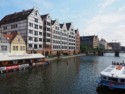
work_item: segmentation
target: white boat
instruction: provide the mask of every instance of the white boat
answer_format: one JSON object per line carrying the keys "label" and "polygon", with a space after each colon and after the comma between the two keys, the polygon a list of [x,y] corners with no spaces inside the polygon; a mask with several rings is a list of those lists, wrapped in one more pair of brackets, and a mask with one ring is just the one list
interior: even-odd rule
{"label": "white boat", "polygon": [[0,53],[0,71],[1,73],[6,72],[13,70],[19,70],[24,69],[30,67],[41,65],[45,64],[45,56],[44,56],[41,54],[25,54],[27,53],[23,54],[13,54],[9,53],[5,54]]}
{"label": "white boat", "polygon": [[112,62],[112,65],[107,68],[100,73],[100,76],[96,81],[99,85],[108,87],[114,89],[125,89],[125,63],[124,62],[120,63],[116,62]]}

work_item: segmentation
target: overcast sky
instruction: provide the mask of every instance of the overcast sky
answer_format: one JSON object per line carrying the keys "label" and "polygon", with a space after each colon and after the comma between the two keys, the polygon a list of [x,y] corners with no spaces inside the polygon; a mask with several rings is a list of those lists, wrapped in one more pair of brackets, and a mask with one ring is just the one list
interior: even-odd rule
{"label": "overcast sky", "polygon": [[5,15],[16,12],[24,10],[34,8],[32,7],[36,7],[39,9],[40,13],[40,14],[44,14],[49,13],[53,20],[54,19],[59,19],[57,20],[61,23],[66,22],[72,22],[74,25],[74,27],[79,29],[81,37],[83,35],[98,35],[100,39],[103,38],[108,42],[114,42],[112,41],[121,42],[122,45],[125,46],[125,0],[0,0],[0,19],[2,19]]}

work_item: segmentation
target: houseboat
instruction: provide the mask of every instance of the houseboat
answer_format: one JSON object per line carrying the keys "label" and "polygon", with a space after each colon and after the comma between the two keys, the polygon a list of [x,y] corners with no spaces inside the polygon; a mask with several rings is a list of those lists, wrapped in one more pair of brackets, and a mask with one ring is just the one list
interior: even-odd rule
{"label": "houseboat", "polygon": [[105,86],[112,89],[125,89],[125,64],[123,61],[122,63],[116,62],[112,62],[112,65],[107,68],[100,73],[100,77],[97,77],[99,78],[95,81],[101,86]]}
{"label": "houseboat", "polygon": [[45,56],[44,56],[40,54],[25,54],[27,53],[23,54],[13,54],[9,53],[5,54],[0,53],[0,73],[9,72],[10,71],[17,70],[21,70],[27,68],[29,68],[37,66],[46,64],[45,60]]}

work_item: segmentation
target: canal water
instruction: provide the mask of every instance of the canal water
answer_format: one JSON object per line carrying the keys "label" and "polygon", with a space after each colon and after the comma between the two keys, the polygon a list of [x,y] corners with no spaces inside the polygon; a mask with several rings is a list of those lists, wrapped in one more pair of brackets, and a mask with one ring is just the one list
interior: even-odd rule
{"label": "canal water", "polygon": [[125,94],[125,90],[110,90],[106,88],[100,88],[95,81],[99,73],[104,69],[110,65],[112,61],[125,61],[125,54],[120,54],[120,57],[114,57],[114,55],[112,54],[105,54],[105,56],[81,56],[69,58],[62,59],[50,61],[51,62],[50,65],[46,66],[40,66],[40,67],[29,70],[24,70],[19,72],[15,72],[3,74],[0,75],[0,94]]}

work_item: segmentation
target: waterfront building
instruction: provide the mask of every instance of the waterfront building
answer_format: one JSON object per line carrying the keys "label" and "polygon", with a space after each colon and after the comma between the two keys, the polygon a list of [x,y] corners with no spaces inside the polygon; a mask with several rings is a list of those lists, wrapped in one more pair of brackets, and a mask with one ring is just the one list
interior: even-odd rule
{"label": "waterfront building", "polygon": [[106,49],[104,50],[108,49],[108,43],[106,42],[107,41],[102,38],[99,42],[101,48]]}
{"label": "waterfront building", "polygon": [[9,40],[8,42],[7,38],[5,38],[3,34],[0,32],[0,53],[9,53],[10,51],[9,47],[10,48]]}
{"label": "waterfront building", "polygon": [[92,36],[81,36],[80,39],[80,44],[88,47],[89,48],[95,48],[99,47],[99,40],[98,36],[94,35]]}
{"label": "waterfront building", "polygon": [[20,34],[21,33],[17,33],[13,34],[5,34],[4,37],[9,41],[10,47],[10,53],[15,53],[13,54],[22,53],[26,53],[26,45],[24,40]]}
{"label": "waterfront building", "polygon": [[80,39],[79,30],[77,28],[75,31],[75,37],[76,35],[75,39],[76,38],[75,40],[76,44],[75,42],[76,46],[76,50],[75,48],[77,54],[78,53],[80,52]]}
{"label": "waterfront building", "polygon": [[41,17],[43,21],[43,52],[41,52],[45,55],[47,55],[51,54],[52,48],[52,28],[51,30],[52,26],[51,22],[52,20],[49,14],[44,14],[46,15],[41,15]]}
{"label": "waterfront building", "polygon": [[16,12],[5,16],[5,18],[4,16],[0,22],[1,30],[2,28],[2,33],[7,34],[13,34],[19,32],[20,32],[21,37],[22,36],[26,43],[27,52],[30,53],[33,51],[41,52],[39,51],[41,51],[43,47],[42,43],[43,45],[43,22],[41,18],[38,10],[34,8],[32,9],[26,10],[20,11],[22,12]]}
{"label": "waterfront building", "polygon": [[72,23],[65,23],[61,24],[57,21],[59,20],[52,20],[49,14],[41,15],[40,15],[38,10],[36,8],[32,8],[34,9],[25,10],[7,15],[1,19],[0,24],[0,32],[4,33],[2,34],[12,35],[17,33],[18,31],[26,43],[26,52],[29,53],[37,53],[35,52],[41,53],[47,56],[50,55],[57,54],[57,52],[60,52],[61,54],[65,53],[69,54],[73,54],[75,52],[79,52],[80,39],[79,38],[79,31],[75,29]]}
{"label": "waterfront building", "polygon": [[68,46],[69,54],[75,53],[74,52],[76,47],[75,44],[76,46],[75,41],[75,31],[74,27],[72,23],[66,23],[67,30],[68,34]]}
{"label": "waterfront building", "polygon": [[63,54],[67,54],[68,52],[68,33],[66,25],[66,23],[62,23],[64,24],[60,24],[61,38],[61,53]]}
{"label": "waterfront building", "polygon": [[119,42],[111,42],[107,44],[112,47],[112,50],[120,50],[121,48],[121,43]]}
{"label": "waterfront building", "polygon": [[58,53],[60,53],[60,52],[62,48],[62,35],[61,37],[62,33],[60,29],[60,25],[58,21],[56,20],[52,20],[51,25],[52,23],[52,54],[55,55]]}

